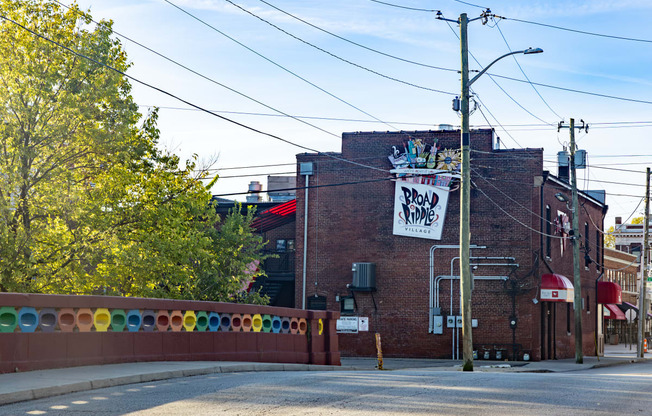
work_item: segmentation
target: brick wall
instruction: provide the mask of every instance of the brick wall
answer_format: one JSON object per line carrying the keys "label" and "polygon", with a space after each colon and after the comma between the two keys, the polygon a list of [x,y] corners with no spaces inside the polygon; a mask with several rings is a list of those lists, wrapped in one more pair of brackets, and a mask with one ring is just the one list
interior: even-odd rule
{"label": "brick wall", "polygon": [[[372,262],[376,264],[377,291],[373,293],[355,293],[357,305],[356,315],[370,317],[370,332],[339,335],[341,351],[349,355],[371,355],[375,353],[374,332],[382,334],[384,353],[389,356],[451,358],[453,331],[445,328],[443,335],[429,334],[429,250],[432,245],[457,245],[459,241],[459,193],[454,186],[450,196],[441,241],[392,235],[395,183],[386,179],[391,166],[387,158],[395,144],[400,147],[408,132],[343,133],[341,154],[332,155],[379,169],[375,170],[334,159],[328,155],[302,154],[297,156],[298,162],[314,162],[314,174],[310,179],[310,186],[369,181],[341,186],[313,188],[309,192],[308,221],[307,297],[317,292],[327,297],[329,309],[340,309],[335,296],[349,294],[347,287],[352,281],[352,262]],[[475,348],[502,349],[501,344],[512,344],[514,335],[518,344],[534,358],[540,357],[541,335],[541,305],[531,302],[537,296],[542,268],[540,230],[542,226],[541,217],[542,149],[492,150],[492,131],[478,130],[471,133],[472,179],[474,186],[471,192],[471,243],[487,248],[472,250],[472,256],[495,257],[514,257],[515,261],[505,260],[500,263],[518,263],[518,267],[480,265],[474,273],[479,276],[506,276],[509,280],[476,281],[472,299],[474,317],[480,324],[472,330]],[[436,137],[444,148],[459,148],[460,131],[410,132],[409,136],[431,144]],[[459,314],[459,281],[453,281],[453,309],[450,308],[450,281],[442,281],[439,299],[443,314]],[[434,275],[450,275],[451,260],[459,255],[459,249],[441,249],[434,251]],[[303,251],[304,192],[297,192],[297,254]],[[297,305],[301,304],[301,283],[302,257],[297,256]],[[514,332],[510,329],[509,319],[513,314],[519,320]],[[572,272],[561,266],[565,259],[560,259],[559,270],[572,276]],[[459,275],[458,265],[455,261],[453,275]],[[546,189],[543,196],[546,200],[551,197]]]}

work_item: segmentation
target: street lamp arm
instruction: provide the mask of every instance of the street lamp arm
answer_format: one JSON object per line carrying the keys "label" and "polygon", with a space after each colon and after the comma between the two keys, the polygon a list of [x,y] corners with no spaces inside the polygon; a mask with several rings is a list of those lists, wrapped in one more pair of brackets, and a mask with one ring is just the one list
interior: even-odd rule
{"label": "street lamp arm", "polygon": [[468,84],[469,87],[481,76],[493,65],[500,60],[508,56],[519,54],[528,54],[541,53],[544,51],[539,48],[530,48],[525,50],[515,51],[507,53],[497,58],[488,65],[470,80]]}

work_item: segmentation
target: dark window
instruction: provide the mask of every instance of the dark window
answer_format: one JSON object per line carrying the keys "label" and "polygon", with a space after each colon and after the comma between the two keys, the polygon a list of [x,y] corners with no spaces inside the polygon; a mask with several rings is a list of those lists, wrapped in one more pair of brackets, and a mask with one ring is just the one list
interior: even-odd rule
{"label": "dark window", "polygon": [[355,312],[355,301],[353,297],[351,296],[341,296],[340,299],[340,310],[342,314],[351,314]]}
{"label": "dark window", "polygon": [[602,246],[603,240],[599,230],[597,230],[595,234],[596,236],[596,255],[595,257],[596,267],[599,272],[601,270],[601,266],[603,262],[601,257],[602,253]]}
{"label": "dark window", "polygon": [[586,299],[586,308],[588,313],[590,313],[590,295],[587,294]]}
{"label": "dark window", "polygon": [[326,310],[327,308],[327,301],[325,296],[312,296],[307,298],[307,308],[310,310]]}
{"label": "dark window", "polygon": [[551,247],[552,237],[551,239],[552,231],[551,214],[551,210],[550,205],[546,206],[546,217],[545,221],[546,221],[545,227],[546,241],[546,257],[550,258],[551,256]]}
{"label": "dark window", "polygon": [[590,244],[589,231],[589,227],[588,223],[585,223],[584,231],[585,241],[585,267],[588,268],[590,264]]}
{"label": "dark window", "polygon": [[566,318],[567,328],[567,333],[570,334],[571,334],[571,302],[568,302],[567,305],[567,314]]}

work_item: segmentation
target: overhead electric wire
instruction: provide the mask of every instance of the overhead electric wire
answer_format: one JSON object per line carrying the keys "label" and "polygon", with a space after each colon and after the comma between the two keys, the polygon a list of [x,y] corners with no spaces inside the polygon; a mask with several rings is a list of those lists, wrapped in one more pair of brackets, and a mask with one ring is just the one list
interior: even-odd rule
{"label": "overhead electric wire", "polygon": [[280,64],[267,57],[232,37],[196,16],[168,0],[162,0],[193,19],[199,22],[220,34],[277,67],[301,80],[346,105],[372,118],[377,121],[390,127],[393,129],[398,130],[397,128],[386,122],[385,122],[369,113],[341,98],[308,80]]}
{"label": "overhead electric wire", "polygon": [[301,38],[291,33],[271,22],[244,8],[230,0],[223,0],[228,3],[263,22],[298,41],[299,41],[338,60],[386,79],[416,88],[439,93],[451,95],[455,95],[455,93],[444,91],[423,86],[406,81],[387,75],[354,62],[335,54]]}
{"label": "overhead electric wire", "polygon": [[[146,50],[182,68],[204,79],[230,91],[267,108],[278,113],[281,116],[288,117],[335,137],[339,137],[339,135],[328,131],[320,127],[307,122],[297,117],[293,116],[239,91],[198,72],[187,66],[160,53],[137,41],[127,36],[115,31],[112,32],[128,41],[133,43]],[[53,0],[58,4],[70,10],[79,11],[64,4],[57,0]],[[91,21],[98,25],[101,23],[94,20]]]}
{"label": "overhead electric wire", "polygon": [[[521,66],[518,60],[515,55],[511,55],[514,61],[525,78],[532,87],[539,97],[553,114],[559,119],[563,119],[548,103],[533,84]],[[503,33],[497,21],[495,26],[498,30],[509,51],[513,53],[513,51]]]}
{"label": "overhead electric wire", "polygon": [[[393,176],[388,178],[375,179],[355,181],[335,183],[333,184],[313,185],[301,187],[279,189],[275,189],[272,191],[276,192],[295,191],[300,190],[321,188],[353,185],[369,183],[389,181],[397,179]],[[248,195],[252,194],[265,193],[269,191],[253,191],[251,192],[242,192],[234,193],[216,194],[212,197],[218,197],[240,195]]]}
{"label": "overhead electric wire", "polygon": [[[217,174],[213,176],[208,176],[200,179],[207,180],[211,180],[217,177],[220,179],[232,179],[249,177],[266,176],[271,176],[296,174],[296,171],[289,172],[282,172],[262,173],[248,174],[240,175],[224,176]],[[206,170],[210,172],[210,169]]]}
{"label": "overhead electric wire", "polygon": [[477,169],[471,168],[471,169],[475,176],[480,178],[492,187],[503,195],[503,196],[519,206],[524,209],[529,213],[546,222],[553,224],[553,222],[546,219],[542,217],[537,213],[533,211],[529,208],[521,204],[521,203],[514,199],[492,183],[486,178],[477,171]]}
{"label": "overhead electric wire", "polygon": [[0,15],[1,18],[29,32],[33,35],[66,50],[74,55],[107,68],[127,78],[144,86],[164,94],[185,104],[201,110],[218,118],[259,134],[264,135],[299,148],[313,152],[351,164],[383,172],[387,172],[387,170],[365,165],[313,149],[309,147],[298,144],[270,133],[265,132],[212,112],[202,107],[177,96],[169,92],[127,74],[107,64],[102,63],[94,59],[72,49],[60,43],[34,31],[3,15]]}
{"label": "overhead electric wire", "polygon": [[[591,122],[591,129],[621,128],[640,127],[652,127],[652,121],[632,121],[624,122]],[[375,120],[345,118],[337,117],[309,116],[303,115],[290,115],[291,118],[310,119],[328,121],[358,122],[363,123],[379,123]],[[282,114],[220,110],[219,110],[210,110],[217,113],[244,115],[272,117],[288,117]],[[522,131],[542,131],[550,129],[550,125],[541,123],[524,123],[520,124],[501,124],[505,127],[540,127],[542,128],[522,129]],[[154,107],[167,110],[192,111],[201,111],[194,108],[150,105],[146,104],[141,104],[138,106],[150,108]],[[389,123],[411,125],[418,125],[435,127],[434,123],[428,123],[401,121],[386,121]],[[482,128],[486,127],[493,128],[492,124],[488,122],[487,124],[471,124],[470,128]]]}
{"label": "overhead electric wire", "polygon": [[554,25],[531,21],[520,19],[494,15],[494,17],[505,20],[510,20],[523,23],[556,29],[565,31],[594,36],[613,39],[631,41],[645,43],[652,43],[652,40],[648,39],[635,38],[622,36],[610,35],[568,28]]}
{"label": "overhead electric wire", "polygon": [[[481,106],[484,106],[494,120],[511,139],[515,142],[517,146],[522,147],[521,145],[511,134],[500,122],[493,114],[490,110],[484,103],[479,96],[475,91],[471,90],[473,94],[478,100],[480,102]],[[492,129],[494,128],[485,117],[485,119],[489,124],[489,125]],[[480,106],[480,111],[484,118],[484,114],[482,111]]]}
{"label": "overhead electric wire", "polygon": [[416,11],[427,12],[436,12],[439,10],[431,9],[414,8],[412,7],[404,6],[391,3],[377,0],[370,0],[370,1],[381,4],[393,7],[398,8]]}
{"label": "overhead electric wire", "polygon": [[[612,235],[616,232],[614,228],[614,232],[607,232],[599,229],[590,216],[591,215],[588,215],[588,211],[584,205],[585,204],[580,204],[587,214],[592,224],[594,228],[602,234],[605,235]],[[632,216],[636,213],[641,204],[645,198],[646,197],[641,197],[640,201],[636,207],[623,223],[627,223]]]}
{"label": "overhead electric wire", "polygon": [[[270,117],[287,117],[301,119],[308,119],[328,121],[356,122],[361,123],[379,123],[375,120],[334,117],[292,115],[252,112],[217,110],[210,110],[217,113]],[[652,121],[624,121],[622,122],[591,122],[591,130],[602,129],[652,127]],[[506,124],[502,123],[501,127],[533,127],[530,129],[509,129],[512,131],[546,131],[550,129],[550,124],[538,123]],[[155,107],[165,110],[192,111],[202,111],[197,109],[180,107],[149,105],[145,103],[138,106],[150,108]],[[432,123],[428,123],[401,121],[385,121],[388,123],[409,125],[437,127]],[[471,124],[470,128],[495,128],[489,121],[487,124]],[[473,95],[477,96],[475,91]]]}
{"label": "overhead electric wire", "polygon": [[[492,74],[486,73],[489,77],[499,89],[519,107],[530,115],[543,123],[547,124],[551,126],[555,124],[549,123],[537,116],[527,109],[514,98],[493,78]],[[449,21],[446,20],[446,23],[450,29],[455,35],[459,40],[459,36],[455,30],[454,30]],[[478,65],[482,68],[484,68],[479,62],[477,58],[469,50],[469,54]],[[493,118],[498,121],[495,117]],[[526,80],[522,82],[527,82]]]}
{"label": "overhead electric wire", "polygon": [[571,239],[571,236],[563,237],[565,236],[559,236],[547,234],[528,225],[524,223],[517,218],[513,215],[506,211],[501,205],[496,202],[490,197],[480,188],[476,186],[475,189],[478,191],[502,212],[509,217],[514,221],[529,230],[547,237],[561,239]]}
{"label": "overhead electric wire", "polygon": [[[376,120],[362,119],[338,118],[332,117],[306,116],[296,115],[291,115],[290,117],[294,119],[309,119],[327,121],[354,122],[361,123],[380,123]],[[286,115],[282,114],[260,113],[236,111],[216,110],[210,110],[216,113],[254,116],[275,117],[287,117]],[[148,107],[146,108],[156,107],[160,109],[186,111],[202,111],[194,108],[189,108],[162,106],[158,106],[142,104],[141,107]],[[402,122],[400,121],[387,121],[387,123],[408,125],[436,127],[431,123]]]}
{"label": "overhead electric wire", "polygon": [[232,167],[214,168],[208,169],[206,170],[214,171],[227,170],[248,169],[254,168],[269,167],[291,166],[295,166],[298,164],[296,163],[284,163],[282,164],[276,164],[254,165],[250,166]]}
{"label": "overhead electric wire", "polygon": [[538,86],[569,92],[587,95],[600,97],[623,101],[644,104],[652,104],[652,101],[628,98],[605,94],[586,91],[576,89],[557,86],[535,82],[529,82],[525,80],[520,79],[502,75],[491,73],[487,73],[487,74],[495,77],[517,82],[524,83],[532,84]]}
{"label": "overhead electric wire", "polygon": [[486,7],[475,4],[468,2],[460,0],[452,0],[458,3],[467,5],[483,9],[488,10],[488,8]]}
{"label": "overhead electric wire", "polygon": [[305,24],[341,40],[356,46],[383,56],[400,61],[423,67],[451,72],[460,72],[455,69],[436,66],[423,63],[403,58],[390,54],[381,51],[364,45],[341,36],[320,27],[273,5],[265,0],[259,0],[259,1],[280,12]]}

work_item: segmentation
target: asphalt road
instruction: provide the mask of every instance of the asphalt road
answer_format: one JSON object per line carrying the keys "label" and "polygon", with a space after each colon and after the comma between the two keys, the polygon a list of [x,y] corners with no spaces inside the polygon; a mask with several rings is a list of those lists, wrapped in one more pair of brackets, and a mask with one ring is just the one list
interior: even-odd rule
{"label": "asphalt road", "polygon": [[2,406],[0,415],[263,415],[444,415],[613,415],[652,415],[652,362],[563,373],[521,373],[441,371],[437,369],[414,369],[391,371],[275,372],[216,374],[115,387]]}

